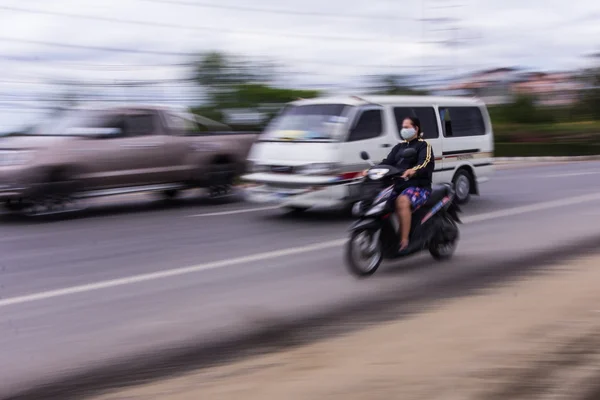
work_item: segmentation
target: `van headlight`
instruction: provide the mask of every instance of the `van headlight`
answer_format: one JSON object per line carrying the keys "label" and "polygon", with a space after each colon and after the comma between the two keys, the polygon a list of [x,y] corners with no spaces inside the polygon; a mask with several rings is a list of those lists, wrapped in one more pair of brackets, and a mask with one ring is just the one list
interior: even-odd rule
{"label": "van headlight", "polygon": [[268,170],[268,165],[260,164],[256,162],[250,161],[248,167],[249,172],[254,173],[260,173],[267,172]]}
{"label": "van headlight", "polygon": [[338,171],[338,165],[335,163],[315,163],[297,167],[296,171],[300,174],[309,175],[324,175],[333,174]]}
{"label": "van headlight", "polygon": [[9,151],[0,151],[0,166],[14,166],[23,165],[29,163],[33,158],[33,151],[15,150],[11,150]]}

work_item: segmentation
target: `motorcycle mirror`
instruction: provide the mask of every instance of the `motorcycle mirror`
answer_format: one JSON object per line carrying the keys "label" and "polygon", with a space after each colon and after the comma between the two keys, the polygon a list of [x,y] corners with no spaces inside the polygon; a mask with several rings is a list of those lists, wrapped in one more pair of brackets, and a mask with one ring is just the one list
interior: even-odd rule
{"label": "motorcycle mirror", "polygon": [[362,160],[366,161],[370,158],[368,153],[366,151],[362,151],[360,154]]}

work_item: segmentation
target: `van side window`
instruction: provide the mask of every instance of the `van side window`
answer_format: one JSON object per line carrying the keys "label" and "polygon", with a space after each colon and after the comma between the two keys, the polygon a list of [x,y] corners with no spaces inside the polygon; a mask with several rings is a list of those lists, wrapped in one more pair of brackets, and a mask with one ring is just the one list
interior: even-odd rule
{"label": "van side window", "polygon": [[424,139],[435,139],[439,137],[439,133],[437,120],[435,111],[433,107],[394,107],[394,114],[396,122],[398,135],[401,132],[403,120],[407,117],[417,117],[420,121]]}
{"label": "van side window", "polygon": [[446,108],[440,108],[440,117],[444,130],[444,135],[447,137],[458,137],[481,136],[486,134],[485,126],[482,114],[480,108],[476,107],[448,107]]}
{"label": "van side window", "polygon": [[348,142],[358,141],[375,138],[381,135],[383,133],[382,110],[366,110],[361,115],[358,121],[350,133],[348,140]]}

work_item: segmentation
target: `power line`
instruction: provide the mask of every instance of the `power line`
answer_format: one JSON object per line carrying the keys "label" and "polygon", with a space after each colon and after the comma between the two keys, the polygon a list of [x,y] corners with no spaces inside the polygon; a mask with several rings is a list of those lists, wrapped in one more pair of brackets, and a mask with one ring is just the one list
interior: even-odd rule
{"label": "power line", "polygon": [[288,10],[253,7],[228,5],[224,5],[209,3],[178,0],[138,0],[140,1],[153,3],[179,5],[202,8],[217,9],[242,11],[269,14],[303,16],[348,19],[375,20],[389,20],[394,21],[403,20],[407,20],[410,18],[386,15],[372,16],[368,16],[352,14],[327,13],[312,11]]}
{"label": "power line", "polygon": [[140,21],[125,19],[69,13],[43,10],[37,10],[19,7],[6,6],[2,5],[0,9],[8,11],[36,14],[57,16],[69,18],[93,20],[134,25],[157,27],[209,32],[217,32],[233,34],[245,34],[274,37],[272,36],[306,39],[314,39],[334,41],[346,41],[369,42],[377,41],[382,42],[394,42],[397,40],[391,39],[384,39],[376,37],[358,37],[340,36],[318,35],[311,35],[296,33],[290,33],[270,31],[238,30],[219,27],[199,26],[185,26],[177,24],[173,24],[157,22]]}
{"label": "power line", "polygon": [[74,49],[85,50],[90,50],[110,52],[141,54],[160,55],[177,56],[195,56],[195,53],[187,53],[163,51],[121,48],[104,46],[80,45],[55,42],[25,39],[2,37],[0,37],[0,41],[17,43],[39,45],[57,47]]}
{"label": "power line", "polygon": [[[55,42],[24,39],[0,37],[0,41],[39,45],[45,46],[77,49],[124,53],[159,55],[181,56],[194,57],[199,55],[196,53],[183,53],[163,51],[135,49],[122,48],[103,46],[98,46],[71,44]],[[300,62],[309,64],[355,68],[390,69],[428,68],[428,66],[410,66],[388,65],[371,65],[361,64],[335,63],[317,60],[303,59],[294,59],[289,62]],[[430,66],[433,68],[439,68],[436,66]],[[186,64],[179,64],[183,66]],[[187,64],[191,66],[194,64]]]}
{"label": "power line", "polygon": [[16,57],[12,57],[9,55],[4,55],[0,54],[0,60],[4,61],[4,62],[36,64],[36,63],[41,64],[45,67],[52,66],[59,66],[63,68],[81,69],[86,70],[93,69],[107,71],[107,70],[116,71],[125,71],[133,69],[148,68],[188,68],[194,65],[191,63],[156,63],[134,64],[125,63],[119,64],[112,64],[96,63],[98,64],[86,63],[70,62],[50,60],[42,60],[37,57],[33,56],[30,58],[26,59],[22,56]]}

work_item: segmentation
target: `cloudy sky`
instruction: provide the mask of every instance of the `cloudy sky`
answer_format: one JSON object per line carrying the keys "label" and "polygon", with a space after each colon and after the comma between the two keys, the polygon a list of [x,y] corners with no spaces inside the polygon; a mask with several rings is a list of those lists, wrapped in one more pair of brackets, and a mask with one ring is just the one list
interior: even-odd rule
{"label": "cloudy sky", "polygon": [[[1,0],[0,5],[0,133],[40,120],[71,82],[85,81],[95,85],[85,88],[87,99],[99,94],[115,99],[146,100],[161,103],[196,98],[197,94],[181,81],[189,76],[188,64],[194,53],[207,50],[220,50],[262,59],[276,60],[283,65],[282,84],[306,87],[352,90],[360,85],[362,76],[386,73],[419,74],[429,80],[489,67],[516,66],[539,70],[568,70],[582,67],[591,62],[583,56],[600,51],[600,1],[593,0],[305,0],[301,2],[284,0]],[[131,81],[161,82],[145,89],[130,89],[120,84]]]}

